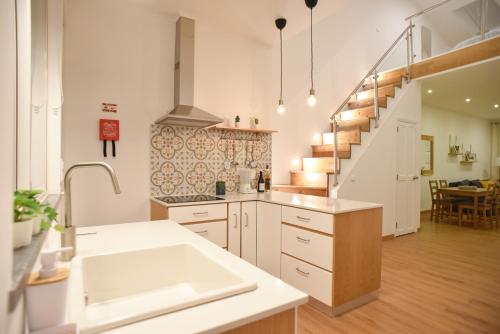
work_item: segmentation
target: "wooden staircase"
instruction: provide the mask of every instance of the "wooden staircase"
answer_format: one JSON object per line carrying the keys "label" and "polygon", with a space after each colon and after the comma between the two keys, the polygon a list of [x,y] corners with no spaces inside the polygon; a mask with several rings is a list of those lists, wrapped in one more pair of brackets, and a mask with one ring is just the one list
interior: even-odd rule
{"label": "wooden staircase", "polygon": [[[322,138],[322,143],[318,145],[311,145],[312,151],[312,157],[302,157],[301,169],[290,171],[290,184],[283,184],[273,185],[273,190],[310,195],[323,196],[329,196],[329,175],[335,173],[333,153],[335,136],[332,122],[331,132],[323,133]],[[352,96],[347,106],[347,110],[341,112],[337,120],[338,126],[337,131],[338,145],[337,143],[338,154],[340,161],[339,172],[342,164],[342,159],[351,159],[352,145],[362,145],[362,132],[371,132],[371,122],[375,119],[374,100],[374,90],[372,78],[368,78],[360,91]],[[406,74],[406,69],[400,69],[379,74],[378,85],[378,103],[380,108],[387,108],[388,98],[394,98],[396,94],[396,88],[401,88]]]}

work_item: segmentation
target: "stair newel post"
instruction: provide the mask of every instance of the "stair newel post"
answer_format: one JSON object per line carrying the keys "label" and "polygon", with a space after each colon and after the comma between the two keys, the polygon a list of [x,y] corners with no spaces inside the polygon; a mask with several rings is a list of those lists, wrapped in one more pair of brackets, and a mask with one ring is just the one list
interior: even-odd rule
{"label": "stair newel post", "polygon": [[481,41],[485,39],[486,27],[486,19],[487,5],[487,1],[485,0],[481,0],[480,13],[480,37]]}
{"label": "stair newel post", "polygon": [[378,87],[378,73],[376,69],[375,69],[373,73],[374,87],[374,103],[375,123],[375,128],[378,128],[379,124],[379,114]]}
{"label": "stair newel post", "polygon": [[[413,34],[413,28],[414,26],[411,19],[409,23],[409,27],[410,51],[410,65],[414,63],[414,51]],[[410,80],[410,72],[408,72],[408,77]]]}
{"label": "stair newel post", "polygon": [[411,61],[412,48],[411,44],[413,43],[410,36],[411,36],[411,28],[412,24],[410,20],[410,24],[408,28],[407,27],[406,35],[407,53],[407,61],[406,78],[406,82],[409,83],[410,81],[410,75],[411,67],[412,59]]}
{"label": "stair newel post", "polygon": [[339,171],[338,160],[338,142],[337,133],[338,127],[337,118],[335,115],[333,119],[334,140],[333,154],[334,162],[334,180],[333,185],[336,186],[338,185],[338,175]]}

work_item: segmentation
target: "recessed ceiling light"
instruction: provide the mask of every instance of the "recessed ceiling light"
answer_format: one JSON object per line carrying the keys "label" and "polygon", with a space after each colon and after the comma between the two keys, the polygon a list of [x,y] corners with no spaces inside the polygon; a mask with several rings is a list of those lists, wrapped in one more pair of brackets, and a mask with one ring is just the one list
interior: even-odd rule
{"label": "recessed ceiling light", "polygon": [[500,105],[496,104],[495,103],[494,108],[499,108],[499,106]]}
{"label": "recessed ceiling light", "polygon": [[428,92],[426,93],[430,94],[434,91],[431,89],[430,89],[426,91]]}
{"label": "recessed ceiling light", "polygon": [[466,102],[470,102],[472,100],[470,98],[466,98],[465,100]]}

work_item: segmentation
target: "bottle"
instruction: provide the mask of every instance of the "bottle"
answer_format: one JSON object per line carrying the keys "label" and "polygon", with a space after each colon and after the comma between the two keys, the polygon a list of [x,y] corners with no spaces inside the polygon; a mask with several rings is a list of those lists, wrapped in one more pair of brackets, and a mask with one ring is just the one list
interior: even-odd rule
{"label": "bottle", "polygon": [[269,165],[266,165],[266,168],[264,173],[265,191],[267,192],[271,190],[271,172],[269,168]]}
{"label": "bottle", "polygon": [[263,173],[262,171],[259,172],[258,187],[258,192],[264,192],[265,190],[265,184],[264,180]]}

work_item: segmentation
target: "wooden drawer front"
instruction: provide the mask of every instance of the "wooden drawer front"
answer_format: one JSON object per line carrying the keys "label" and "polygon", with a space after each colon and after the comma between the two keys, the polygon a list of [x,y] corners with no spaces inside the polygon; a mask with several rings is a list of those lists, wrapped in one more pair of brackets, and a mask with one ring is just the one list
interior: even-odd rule
{"label": "wooden drawer front", "polygon": [[186,223],[203,221],[227,219],[227,204],[223,204],[203,205],[176,207],[169,208],[168,213],[170,221],[171,220],[178,223]]}
{"label": "wooden drawer front", "polygon": [[282,254],[281,263],[281,279],[287,283],[303,291],[311,296],[329,306],[332,306],[332,273],[316,267],[296,259],[285,254]]}
{"label": "wooden drawer front", "polygon": [[227,221],[221,221],[219,222],[215,222],[192,224],[187,224],[183,226],[185,227],[201,236],[221,247],[227,247]]}
{"label": "wooden drawer front", "polygon": [[333,234],[334,229],[333,222],[333,215],[319,212],[295,208],[293,207],[283,206],[282,213],[282,221],[292,224],[315,230],[329,234]]}
{"label": "wooden drawer front", "polygon": [[282,252],[289,254],[300,259],[318,266],[330,271],[332,271],[333,257],[333,238],[328,236],[283,224],[282,225]]}

